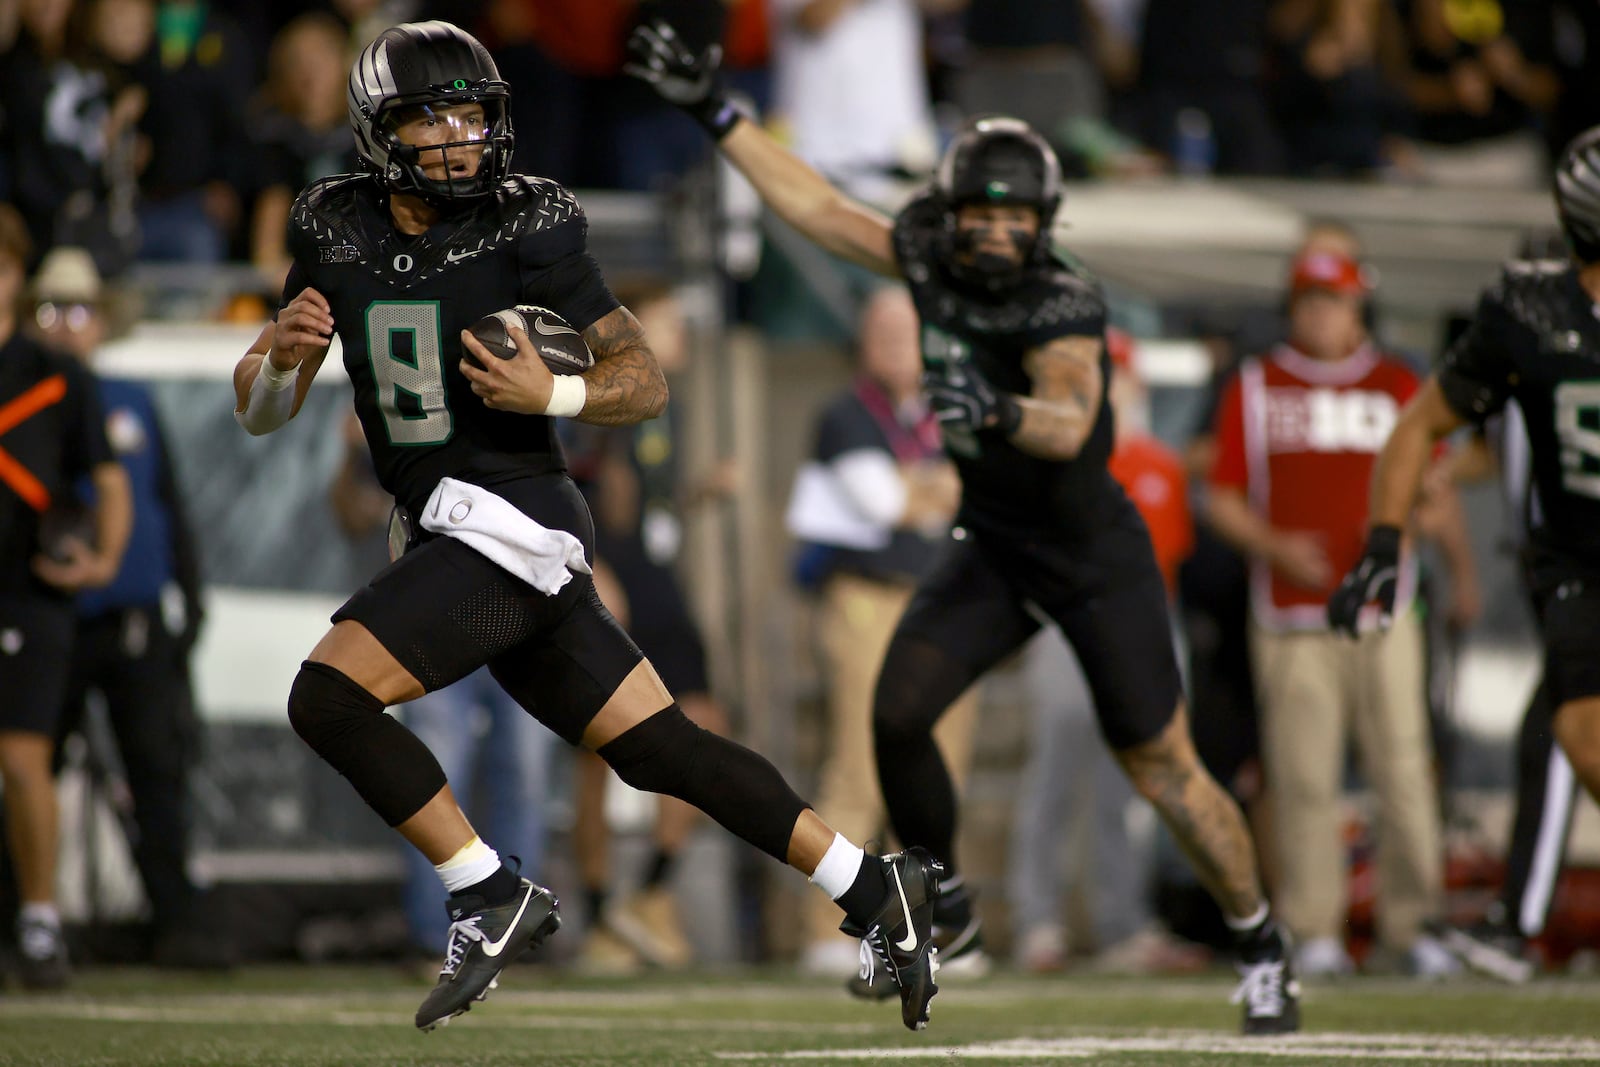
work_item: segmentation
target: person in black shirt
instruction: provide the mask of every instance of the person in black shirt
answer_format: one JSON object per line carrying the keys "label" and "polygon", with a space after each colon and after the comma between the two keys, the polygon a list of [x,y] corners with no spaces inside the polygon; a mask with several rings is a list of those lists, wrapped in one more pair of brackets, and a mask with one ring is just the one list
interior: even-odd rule
{"label": "person in black shirt", "polygon": [[[1404,409],[1379,458],[1374,474],[1370,531],[1364,555],[1328,602],[1329,623],[1354,634],[1361,607],[1374,599],[1387,614],[1392,610],[1402,533],[1436,442],[1469,423],[1481,425],[1513,402],[1520,411],[1532,466],[1523,573],[1533,598],[1544,645],[1543,696],[1554,709],[1552,730],[1579,784],[1600,799],[1600,551],[1600,386],[1595,383],[1600,334],[1600,127],[1594,127],[1572,140],[1556,169],[1554,197],[1571,256],[1564,260],[1512,260],[1481,296],[1472,322],[1445,354],[1439,368]],[[1471,945],[1449,939],[1475,967],[1509,975],[1519,974],[1520,938],[1496,938],[1491,930],[1479,946],[1499,956],[1473,958]]]}
{"label": "person in black shirt", "polygon": [[[923,581],[895,631],[879,677],[874,704],[875,759],[890,821],[900,841],[925,847],[945,862],[952,882],[957,806],[951,779],[932,737],[932,728],[958,694],[1029,640],[1047,620],[1060,628],[1084,666],[1103,734],[1136,786],[1165,818],[1238,934],[1246,1033],[1278,1033],[1298,1028],[1298,988],[1287,953],[1287,938],[1272,920],[1241,811],[1199,763],[1191,740],[1170,633],[1165,589],[1144,522],[1106,469],[1114,434],[1104,386],[1111,369],[1104,343],[1106,307],[1096,282],[1052,251],[1048,236],[1061,196],[1059,163],[1043,139],[1019,119],[996,117],[970,123],[945,152],[932,187],[912,199],[892,221],[849,199],[732,107],[719,81],[715,49],[693,55],[664,21],[632,34],[630,71],[697,118],[776,214],[827,250],[879,273],[907,278],[921,319],[924,380],[964,491],[956,528],[941,561]],[[935,923],[948,932],[969,927],[971,898],[955,895]]]}
{"label": "person in black shirt", "polygon": [[[399,504],[392,536],[404,553],[346,603],[293,682],[287,706],[291,725],[316,752],[349,780],[366,803],[431,860],[449,892],[450,937],[438,983],[415,1015],[418,1028],[429,1030],[485,997],[504,965],[554,932],[560,921],[554,895],[520,876],[475,834],[427,746],[383,709],[449,684],[487,663],[499,685],[564,740],[597,751],[628,784],[694,804],[742,839],[806,873],[834,898],[905,990],[902,1021],[920,1030],[936,987],[930,920],[940,866],[922,850],[871,857],[826,826],[765,759],[690,722],[640,650],[599,602],[590,573],[595,529],[555,438],[555,417],[624,426],[658,416],[668,399],[664,379],[637,321],[613,296],[586,245],[586,219],[575,197],[552,180],[510,173],[509,88],[480,42],[447,22],[423,22],[387,28],[363,50],[350,71],[348,111],[366,173],[317,180],[300,195],[290,215],[290,269],[281,309],[236,367],[237,419],[253,435],[281,427],[302,402],[337,330],[378,480]],[[554,377],[520,329],[514,359],[495,359],[466,329],[479,318],[519,304],[537,305],[572,323],[596,358],[584,374]]]}
{"label": "person in black shirt", "polygon": [[[17,927],[18,959],[23,984],[36,988],[58,987],[68,979],[67,958],[54,898],[57,848],[57,806],[52,764],[55,736],[67,693],[76,619],[72,595],[80,589],[104,587],[115,579],[133,522],[129,479],[109,447],[94,377],[73,356],[45,347],[18,331],[18,314],[31,244],[19,211],[0,203],[0,694],[0,776],[6,808],[5,828],[20,907]],[[87,514],[74,505],[73,484],[85,475],[92,480],[97,502]]]}

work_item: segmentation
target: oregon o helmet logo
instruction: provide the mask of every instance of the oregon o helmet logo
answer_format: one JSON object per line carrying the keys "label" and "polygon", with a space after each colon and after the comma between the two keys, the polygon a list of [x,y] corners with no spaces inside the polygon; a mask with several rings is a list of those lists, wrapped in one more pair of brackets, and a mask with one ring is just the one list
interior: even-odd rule
{"label": "oregon o helmet logo", "polygon": [[453,88],[457,90],[464,90],[467,86],[467,82],[463,79],[456,79],[453,83]]}

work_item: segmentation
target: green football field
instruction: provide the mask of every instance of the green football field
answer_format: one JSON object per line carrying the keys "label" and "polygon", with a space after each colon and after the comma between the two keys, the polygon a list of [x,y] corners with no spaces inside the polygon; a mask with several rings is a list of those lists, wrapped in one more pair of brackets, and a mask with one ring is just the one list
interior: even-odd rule
{"label": "green football field", "polygon": [[1305,1033],[1286,1039],[1245,1039],[1235,1034],[1236,1010],[1227,1003],[1232,984],[1225,973],[1190,980],[1070,977],[1039,979],[1010,975],[947,982],[934,1002],[931,1028],[918,1035],[901,1029],[897,1003],[855,1003],[836,984],[768,970],[588,981],[536,966],[513,967],[490,1000],[432,1034],[418,1033],[410,1022],[426,981],[393,968],[254,967],[214,979],[120,968],[84,972],[66,994],[0,993],[0,1065],[100,1066],[359,1067],[538,1065],[835,1064],[927,1063],[1135,1065],[1491,1064],[1600,1063],[1600,981],[1555,979],[1516,989],[1469,980],[1436,985],[1369,978],[1307,989]]}

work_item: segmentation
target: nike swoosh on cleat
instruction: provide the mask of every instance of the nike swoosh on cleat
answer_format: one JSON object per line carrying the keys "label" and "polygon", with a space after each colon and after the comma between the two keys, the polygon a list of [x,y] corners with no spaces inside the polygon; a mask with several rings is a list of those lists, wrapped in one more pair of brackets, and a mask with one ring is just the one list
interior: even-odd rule
{"label": "nike swoosh on cleat", "polygon": [[490,958],[498,957],[505,948],[519,921],[534,893],[530,890],[525,894],[522,902],[513,918],[500,938],[495,941],[483,943],[483,953]]}
{"label": "nike swoosh on cleat", "polygon": [[904,938],[894,944],[903,952],[913,952],[918,944],[911,911],[903,887],[897,866],[890,866],[903,909],[908,930]]}
{"label": "nike swoosh on cleat", "polygon": [[578,335],[578,331],[569,327],[549,323],[540,316],[535,316],[534,321],[534,328],[538,333],[548,336],[558,336],[566,334]]}

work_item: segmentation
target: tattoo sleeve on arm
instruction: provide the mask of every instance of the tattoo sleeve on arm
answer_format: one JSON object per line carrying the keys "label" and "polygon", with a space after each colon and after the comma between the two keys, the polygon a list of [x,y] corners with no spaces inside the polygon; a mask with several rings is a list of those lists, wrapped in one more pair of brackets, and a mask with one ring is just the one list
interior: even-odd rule
{"label": "tattoo sleeve on arm", "polygon": [[578,421],[600,425],[631,425],[660,415],[667,403],[668,389],[664,376],[637,320],[625,307],[619,307],[589,327],[583,336],[595,357],[595,366],[583,374],[588,395]]}
{"label": "tattoo sleeve on arm", "polygon": [[1075,457],[1092,432],[1100,407],[1104,386],[1100,369],[1101,339],[1096,336],[1075,335],[1058,338],[1027,352],[1023,365],[1034,386],[1030,395],[1019,398],[1023,419],[1010,439],[1019,449],[1042,458],[1066,460]]}

